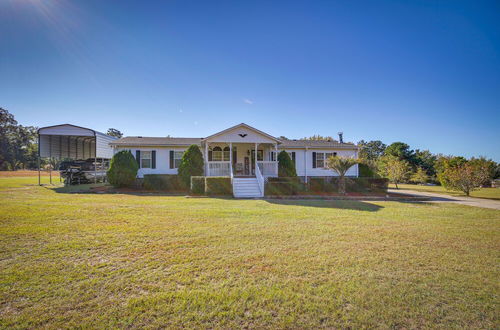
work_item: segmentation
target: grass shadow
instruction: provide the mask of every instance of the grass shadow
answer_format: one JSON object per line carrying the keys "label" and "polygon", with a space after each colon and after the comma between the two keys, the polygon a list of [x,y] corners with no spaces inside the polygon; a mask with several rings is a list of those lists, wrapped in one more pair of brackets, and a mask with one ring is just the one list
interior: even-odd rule
{"label": "grass shadow", "polygon": [[279,205],[294,206],[313,207],[322,208],[341,209],[362,211],[369,212],[374,212],[378,211],[384,207],[382,206],[362,201],[354,200],[313,200],[273,199],[265,199],[266,202],[273,204]]}

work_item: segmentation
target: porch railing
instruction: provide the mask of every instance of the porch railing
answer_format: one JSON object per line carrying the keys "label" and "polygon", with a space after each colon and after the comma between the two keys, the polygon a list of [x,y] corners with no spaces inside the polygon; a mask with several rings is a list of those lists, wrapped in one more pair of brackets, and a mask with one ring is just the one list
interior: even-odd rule
{"label": "porch railing", "polygon": [[278,162],[276,161],[258,161],[257,163],[260,170],[260,173],[265,177],[277,177],[278,175]]}
{"label": "porch railing", "polygon": [[258,165],[255,170],[255,173],[261,195],[262,198],[264,195],[264,178],[260,170]]}
{"label": "porch railing", "polygon": [[230,162],[228,161],[209,161],[208,164],[208,171],[207,176],[230,176]]}

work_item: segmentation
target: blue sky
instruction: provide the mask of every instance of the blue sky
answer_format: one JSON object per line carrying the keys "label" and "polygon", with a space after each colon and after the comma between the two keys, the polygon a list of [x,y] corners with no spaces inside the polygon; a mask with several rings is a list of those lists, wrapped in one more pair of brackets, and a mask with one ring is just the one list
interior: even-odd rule
{"label": "blue sky", "polygon": [[379,139],[385,142],[404,141],[413,148],[428,149],[436,153],[472,156],[485,155],[500,162],[500,3],[495,1],[161,1],[87,0],[83,1],[27,0],[0,0],[0,106],[12,112],[21,124],[43,126],[61,123],[71,123],[104,131],[110,127],[118,128],[127,135],[160,136],[206,136],[242,121],[274,135],[298,138],[315,134],[336,136],[342,130],[347,141]]}

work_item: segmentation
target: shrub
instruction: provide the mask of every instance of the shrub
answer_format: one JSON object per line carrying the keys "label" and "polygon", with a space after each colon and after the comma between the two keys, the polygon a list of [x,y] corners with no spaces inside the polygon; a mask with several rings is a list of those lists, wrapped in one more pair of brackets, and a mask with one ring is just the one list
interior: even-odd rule
{"label": "shrub", "polygon": [[294,163],[287,152],[283,150],[279,153],[277,158],[278,160],[278,176],[281,177],[297,177],[295,165]]}
{"label": "shrub", "polygon": [[181,162],[178,169],[178,174],[181,179],[187,188],[190,186],[190,180],[191,176],[200,176],[204,174],[204,165],[203,156],[198,146],[196,145],[191,145],[184,153],[182,157]]}
{"label": "shrub", "polygon": [[[346,185],[346,192],[358,192],[362,193],[367,192],[383,192],[387,190],[388,186],[389,180],[385,178],[349,178],[345,177]],[[324,177],[322,178],[309,178],[308,190],[312,192],[321,193],[321,192],[326,193],[334,192],[338,190],[339,182],[339,177]]]}
{"label": "shrub", "polygon": [[305,186],[298,177],[283,177],[279,178],[268,178],[268,182],[266,183],[265,190],[266,195],[297,195],[305,191]]}
{"label": "shrub", "polygon": [[317,177],[313,178],[309,178],[308,183],[308,190],[314,192],[332,192],[337,190],[335,186],[331,183],[331,179],[330,179],[323,177]]}
{"label": "shrub", "polygon": [[183,182],[178,175],[149,174],[144,175],[143,184],[144,188],[150,190],[159,190],[164,191],[177,192],[186,191],[186,187]]}
{"label": "shrub", "polygon": [[208,195],[232,195],[233,193],[232,189],[231,180],[229,177],[207,177],[206,180],[206,191]]}
{"label": "shrub", "polygon": [[205,193],[205,177],[201,176],[192,176],[191,179],[191,193],[195,195],[201,195]]}
{"label": "shrub", "polygon": [[111,160],[110,167],[107,173],[107,178],[110,184],[116,187],[125,187],[133,185],[137,176],[138,168],[137,162],[129,150],[123,150],[115,154]]}
{"label": "shrub", "polygon": [[367,164],[363,163],[359,163],[358,166],[359,171],[359,175],[360,177],[364,177],[371,178],[376,177],[376,172]]}

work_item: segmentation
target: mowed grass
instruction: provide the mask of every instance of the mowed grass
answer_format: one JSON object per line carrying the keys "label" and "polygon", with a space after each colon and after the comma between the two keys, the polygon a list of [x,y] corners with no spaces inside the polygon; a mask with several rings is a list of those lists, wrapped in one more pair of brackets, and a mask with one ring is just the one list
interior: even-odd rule
{"label": "mowed grass", "polygon": [[[410,184],[398,184],[399,189],[407,189],[426,192],[437,193],[453,196],[461,196],[459,197],[467,196],[463,193],[458,191],[453,191],[447,190],[442,186],[430,186]],[[470,197],[483,198],[489,199],[500,200],[500,188],[482,188],[475,191],[470,192]],[[390,188],[396,188],[394,184],[390,184]]]}
{"label": "mowed grass", "polygon": [[112,327],[311,328],[325,327],[342,328],[499,328],[500,211],[456,205],[385,202],[325,201],[278,201],[172,197],[149,195],[103,194],[65,194],[12,179],[0,179],[0,327],[5,328],[108,328]]}

